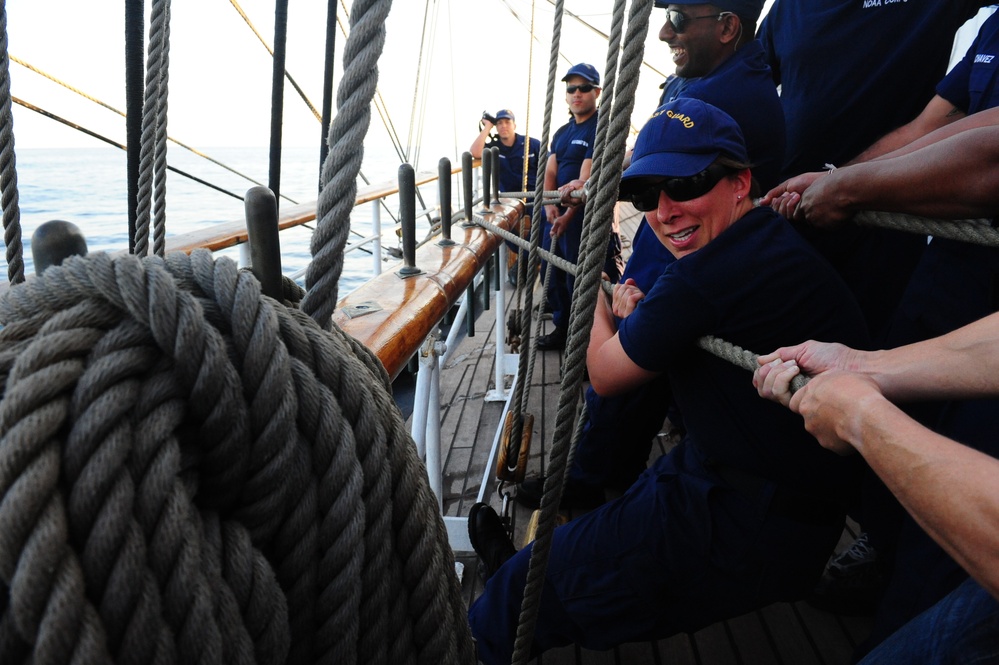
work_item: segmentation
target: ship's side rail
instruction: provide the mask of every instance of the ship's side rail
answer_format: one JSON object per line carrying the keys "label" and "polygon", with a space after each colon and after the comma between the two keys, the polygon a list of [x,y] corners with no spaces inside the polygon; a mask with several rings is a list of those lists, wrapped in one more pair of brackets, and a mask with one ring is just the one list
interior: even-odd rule
{"label": "ship's side rail", "polygon": [[[210,225],[200,230],[166,237],[166,252],[183,251],[188,253],[197,248],[205,248],[216,251],[238,246],[244,250],[248,247],[248,234],[245,221],[237,220]],[[355,197],[355,207],[367,204],[371,206],[372,229],[370,235],[353,241],[344,249],[345,253],[368,248],[373,255],[372,276],[382,272],[381,229],[381,207],[385,198],[399,193],[398,182],[388,181],[382,183],[372,184],[359,189]],[[305,203],[281,208],[278,218],[278,230],[282,231],[316,221],[317,200]],[[438,181],[438,173],[427,171],[414,174],[416,187]],[[249,264],[248,253],[241,254],[241,263]],[[454,167],[451,171],[452,176],[461,173],[461,167]],[[481,162],[475,161],[472,166],[478,166]]]}

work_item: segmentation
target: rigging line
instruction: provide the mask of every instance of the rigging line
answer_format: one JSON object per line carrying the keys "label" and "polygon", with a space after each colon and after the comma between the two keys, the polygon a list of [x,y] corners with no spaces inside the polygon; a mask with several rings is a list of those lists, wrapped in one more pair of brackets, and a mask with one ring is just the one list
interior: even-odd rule
{"label": "rigging line", "polygon": [[[458,143],[458,127],[455,76],[454,40],[448,40],[449,60],[451,66],[449,71],[450,75],[450,82],[452,122],[452,128],[454,152],[454,160],[460,159]],[[452,14],[450,0],[447,0],[447,8],[448,34],[454,34],[453,27],[451,20]],[[462,206],[463,187],[458,187],[458,201]]]}
{"label": "rigging line", "polygon": [[[126,113],[75,87],[11,54],[9,59],[37,74],[46,78],[92,102],[97,104],[127,119]],[[187,144],[168,136],[169,141],[214,164],[256,185],[263,186],[263,184]],[[281,197],[294,204],[299,202],[283,195]]]}
{"label": "rigging line", "polygon": [[[422,91],[418,118],[415,148],[413,154],[413,164],[419,164],[423,136],[424,134],[427,105],[430,99],[426,85]],[[434,0],[433,5],[433,14],[429,23],[430,33],[428,48],[428,57],[425,68],[427,73],[426,81],[429,86],[429,75],[433,70],[433,64],[438,26],[440,5]]]}
{"label": "rigging line", "polygon": [[427,39],[427,20],[430,0],[425,0],[424,20],[421,35],[421,39],[416,66],[416,74],[414,82],[414,88],[406,150],[406,154],[408,157],[412,148],[413,131],[415,122],[415,116],[420,86],[420,80],[424,50]]}
{"label": "rigging line", "polygon": [[[379,89],[376,86],[374,105],[382,121],[382,123],[401,162],[406,160],[401,140],[388,113],[388,107]],[[348,37],[348,30],[343,24],[341,16],[338,14],[337,19],[337,23],[344,37]],[[349,20],[350,16],[349,11],[345,4],[344,0],[340,0],[343,15]]]}
{"label": "rigging line", "polygon": [[[243,19],[254,34],[260,41],[271,56],[274,57],[274,51],[255,27],[250,19],[240,6],[237,0],[230,0],[230,2]],[[285,77],[288,81],[298,93],[301,98],[311,111],[318,121],[322,122],[322,117],[320,113],[311,102],[302,88],[297,83],[286,68],[284,72]]]}
{"label": "rigging line", "polygon": [[[16,97],[12,97],[12,101],[19,105],[95,138],[122,150],[126,150],[126,146],[100,134],[70,121]],[[213,184],[184,171],[168,165],[167,169],[217,191],[242,201],[244,197]]]}
{"label": "rigging line", "polygon": [[[609,40],[609,35],[600,30],[584,19],[580,16],[565,8],[564,13],[574,19],[582,25],[603,38]],[[642,64],[665,80],[669,76],[650,64],[643,59]],[[549,4],[555,5],[554,0],[548,0]]]}

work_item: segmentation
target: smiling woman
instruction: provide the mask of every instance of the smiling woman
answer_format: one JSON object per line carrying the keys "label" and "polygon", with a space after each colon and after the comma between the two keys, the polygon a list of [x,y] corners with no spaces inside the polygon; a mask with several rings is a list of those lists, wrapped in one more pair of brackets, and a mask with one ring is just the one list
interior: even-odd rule
{"label": "smiling woman", "polygon": [[[697,348],[697,339],[710,334],[746,348],[766,348],[803,337],[868,341],[864,320],[846,286],[785,220],[769,209],[753,208],[743,133],[729,115],[700,100],[680,98],[659,109],[640,131],[631,164],[622,176],[621,194],[650,204],[655,197],[657,237],[676,255],[646,296],[629,280],[615,287],[613,303],[602,298],[596,303],[587,356],[590,385],[601,396],[653,390],[667,380],[687,432],[687,439],[651,466],[621,497],[555,530],[534,644],[538,651],[574,641],[591,650],[696,630],[715,621],[809,592],[842,530],[845,511],[861,469],[856,461],[823,450],[789,414],[761,400],[741,370]],[[481,659],[487,663],[507,662],[520,605],[519,582],[526,574],[531,546],[515,554],[490,577],[484,593],[469,612]],[[664,398],[653,415],[661,423],[671,402]],[[807,271],[808,285],[798,277]]]}

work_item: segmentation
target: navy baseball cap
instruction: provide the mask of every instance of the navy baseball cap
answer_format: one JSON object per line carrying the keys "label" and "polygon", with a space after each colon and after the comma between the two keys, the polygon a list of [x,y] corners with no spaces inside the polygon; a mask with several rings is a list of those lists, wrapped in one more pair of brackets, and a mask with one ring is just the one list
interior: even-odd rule
{"label": "navy baseball cap", "polygon": [[589,64],[585,63],[580,63],[571,67],[561,81],[565,81],[571,77],[576,75],[580,76],[591,83],[599,87],[600,83],[600,75],[596,68]]}
{"label": "navy baseball cap", "polygon": [[512,111],[508,109],[500,109],[495,115],[496,120],[505,119],[510,119],[511,121],[515,121],[514,115]]}
{"label": "navy baseball cap", "polygon": [[727,114],[716,107],[694,98],[680,98],[657,108],[638,135],[630,164],[622,175],[622,183],[633,178],[660,177],[688,177],[703,171],[722,154],[742,163],[749,163],[743,135],[737,123]]}
{"label": "navy baseball cap", "polygon": [[677,5],[710,4],[716,7],[721,11],[731,12],[743,19],[754,22],[758,20],[765,3],[764,0],[714,0],[710,3],[706,3],[702,0],[655,0],[654,7],[665,8],[670,4]]}

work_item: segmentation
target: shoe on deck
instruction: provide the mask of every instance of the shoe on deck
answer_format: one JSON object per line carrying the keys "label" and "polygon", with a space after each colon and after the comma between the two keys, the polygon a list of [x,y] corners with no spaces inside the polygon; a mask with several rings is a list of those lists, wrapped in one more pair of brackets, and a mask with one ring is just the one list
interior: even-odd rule
{"label": "shoe on deck", "polygon": [[468,518],[468,531],[471,544],[481,561],[485,579],[489,578],[508,560],[516,554],[516,550],[500,517],[492,507],[484,503],[475,503],[470,510]]}
{"label": "shoe on deck", "polygon": [[[572,509],[592,509],[598,507],[606,502],[604,491],[601,487],[586,484],[570,479],[566,481],[558,508],[565,510]],[[544,489],[544,477],[535,477],[526,479],[518,485],[515,498],[520,504],[536,510],[540,508],[541,501]]]}
{"label": "shoe on deck", "polygon": [[809,604],[820,609],[848,616],[869,616],[875,613],[885,588],[885,580],[878,566],[876,550],[870,545],[867,533],[862,533],[851,547],[837,555],[831,560],[826,570],[808,600]]}
{"label": "shoe on deck", "polygon": [[551,333],[537,337],[537,348],[542,351],[553,350],[564,350],[566,343],[566,332],[559,328],[557,328]]}

